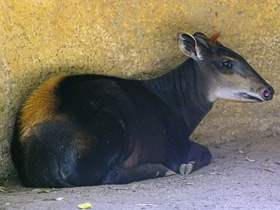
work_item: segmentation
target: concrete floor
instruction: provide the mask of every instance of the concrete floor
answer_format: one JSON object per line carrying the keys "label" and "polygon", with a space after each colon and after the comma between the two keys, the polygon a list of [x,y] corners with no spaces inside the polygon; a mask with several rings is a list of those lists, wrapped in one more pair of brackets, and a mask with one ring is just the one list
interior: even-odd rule
{"label": "concrete floor", "polygon": [[240,137],[240,140],[221,144],[217,144],[209,146],[213,156],[212,164],[198,171],[186,176],[177,175],[169,177],[143,181],[126,185],[115,185],[73,188],[59,189],[42,189],[24,188],[12,181],[2,183],[0,190],[0,209],[78,209],[78,205],[86,202],[90,202],[94,209],[103,210],[114,209],[118,210],[139,209],[155,210],[186,209],[196,210],[211,209],[227,209],[232,210],[237,209],[272,210],[280,209],[280,135],[265,135],[260,132],[248,137]]}

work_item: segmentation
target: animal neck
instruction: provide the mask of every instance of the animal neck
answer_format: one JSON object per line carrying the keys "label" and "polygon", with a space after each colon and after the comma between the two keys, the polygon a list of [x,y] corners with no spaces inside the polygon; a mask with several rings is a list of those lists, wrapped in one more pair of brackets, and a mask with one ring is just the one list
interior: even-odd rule
{"label": "animal neck", "polygon": [[154,79],[145,81],[143,85],[147,88],[160,98],[179,116],[183,117],[189,129],[189,136],[191,134],[200,122],[211,109],[214,104],[207,99],[207,91],[206,82],[200,69],[192,59],[189,59],[173,70],[164,75]]}

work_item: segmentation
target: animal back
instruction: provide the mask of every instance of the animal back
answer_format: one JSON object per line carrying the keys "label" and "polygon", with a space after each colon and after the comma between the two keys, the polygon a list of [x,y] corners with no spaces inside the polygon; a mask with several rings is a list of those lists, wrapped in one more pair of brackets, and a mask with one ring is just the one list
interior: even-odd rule
{"label": "animal back", "polygon": [[55,77],[48,80],[36,89],[31,95],[24,105],[19,119],[20,129],[20,134],[22,138],[29,135],[31,130],[35,125],[43,122],[54,117],[56,113],[56,108],[58,104],[59,100],[55,94],[55,89],[66,76],[62,75]]}

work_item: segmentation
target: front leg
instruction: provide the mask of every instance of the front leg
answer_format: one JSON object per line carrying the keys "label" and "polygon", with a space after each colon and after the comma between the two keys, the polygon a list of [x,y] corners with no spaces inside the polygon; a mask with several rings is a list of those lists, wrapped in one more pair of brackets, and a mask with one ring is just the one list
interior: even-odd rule
{"label": "front leg", "polygon": [[194,142],[190,141],[186,152],[186,157],[185,162],[180,165],[179,169],[179,173],[184,175],[185,174],[190,174],[190,173],[199,169],[207,165],[211,162],[211,154],[208,148],[204,146]]}
{"label": "front leg", "polygon": [[204,146],[194,142],[188,140],[184,142],[182,142],[178,147],[177,145],[171,149],[170,157],[168,162],[166,166],[177,173],[184,174],[190,174],[190,173],[199,169],[207,165],[211,162],[211,154],[208,148]]}
{"label": "front leg", "polygon": [[147,163],[148,164],[144,164],[130,168],[122,168],[112,169],[103,180],[102,184],[125,184],[137,181],[141,181],[143,180],[169,176],[177,174],[168,168],[161,164],[157,164]]}

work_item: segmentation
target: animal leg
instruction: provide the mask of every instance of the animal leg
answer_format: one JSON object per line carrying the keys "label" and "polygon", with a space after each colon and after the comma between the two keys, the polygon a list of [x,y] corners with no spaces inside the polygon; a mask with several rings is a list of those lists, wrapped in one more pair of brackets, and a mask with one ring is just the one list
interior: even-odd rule
{"label": "animal leg", "polygon": [[211,154],[208,148],[204,146],[194,142],[190,142],[190,144],[188,150],[186,162],[181,164],[179,168],[179,173],[183,175],[186,175],[203,167],[204,166],[208,165],[211,161]]}
{"label": "animal leg", "polygon": [[160,164],[153,164],[147,163],[149,164],[145,164],[137,166],[131,168],[127,168],[115,169],[108,173],[108,174],[104,180],[103,179],[103,184],[125,184],[137,181],[141,181],[143,180],[161,177],[171,176],[176,174],[175,172]]}

